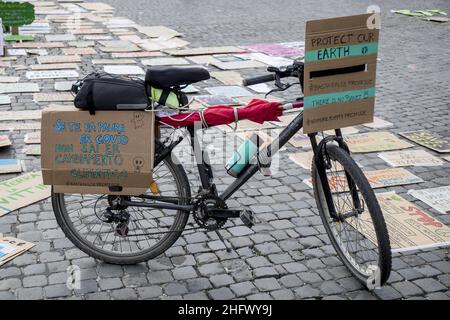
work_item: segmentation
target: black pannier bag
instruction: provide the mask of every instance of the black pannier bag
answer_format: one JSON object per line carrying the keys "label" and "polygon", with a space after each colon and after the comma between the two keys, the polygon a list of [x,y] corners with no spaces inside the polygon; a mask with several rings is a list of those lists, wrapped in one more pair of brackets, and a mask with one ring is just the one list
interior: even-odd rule
{"label": "black pannier bag", "polygon": [[72,87],[71,91],[76,94],[74,101],[75,107],[85,110],[89,110],[90,114],[95,114],[95,110],[145,110],[150,104],[149,96],[147,92],[145,81],[139,79],[135,79],[116,76],[104,73],[93,73],[88,75],[83,79],[75,83]]}

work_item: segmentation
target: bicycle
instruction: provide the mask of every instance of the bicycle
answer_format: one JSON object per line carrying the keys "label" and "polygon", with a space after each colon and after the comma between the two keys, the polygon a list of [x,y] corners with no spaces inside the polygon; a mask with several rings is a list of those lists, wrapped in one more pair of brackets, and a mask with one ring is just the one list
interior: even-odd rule
{"label": "bicycle", "polygon": [[[67,237],[80,249],[91,256],[112,264],[134,264],[157,257],[171,247],[185,230],[205,229],[209,231],[216,231],[223,227],[227,219],[240,217],[245,225],[252,227],[255,215],[249,210],[234,210],[227,207],[226,201],[261,168],[258,164],[250,164],[220,195],[214,182],[214,176],[205,151],[195,154],[201,186],[197,194],[192,196],[189,182],[183,166],[176,161],[172,152],[184,137],[169,141],[157,140],[153,175],[159,190],[136,196],[92,195],[52,193],[52,203],[57,221]],[[318,211],[331,242],[341,260],[354,276],[371,289],[382,286],[389,277],[391,269],[391,253],[388,233],[382,212],[374,193],[362,171],[352,158],[340,129],[335,129],[334,134],[317,141],[317,133],[308,134],[314,154],[311,170],[313,189]],[[290,66],[282,68],[268,67],[270,74],[244,80],[244,85],[275,81],[276,91],[283,91],[298,83],[303,91],[303,63],[295,62]],[[189,84],[202,80],[202,75],[194,69],[180,69],[169,67],[153,71],[153,76],[169,85]],[[303,127],[303,112],[301,111],[272,143],[262,149],[259,154],[269,159]],[[193,126],[187,128],[192,149],[199,146]],[[293,102],[283,105],[284,109],[302,106],[301,96]],[[194,219],[198,227],[185,229],[190,214]],[[282,83],[281,78],[294,77],[300,82]],[[367,230],[372,230],[371,240],[366,236]],[[335,181],[332,188],[329,181]],[[220,239],[224,241],[221,235],[217,232]]]}

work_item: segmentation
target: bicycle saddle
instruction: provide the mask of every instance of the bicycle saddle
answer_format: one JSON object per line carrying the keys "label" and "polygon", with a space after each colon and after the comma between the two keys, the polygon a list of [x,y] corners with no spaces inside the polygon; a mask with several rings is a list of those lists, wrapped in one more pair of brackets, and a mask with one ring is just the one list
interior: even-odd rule
{"label": "bicycle saddle", "polygon": [[209,72],[205,68],[199,67],[182,67],[160,66],[155,66],[147,69],[145,79],[150,85],[161,88],[166,88],[176,86],[186,85],[201,81],[206,80],[210,78]]}

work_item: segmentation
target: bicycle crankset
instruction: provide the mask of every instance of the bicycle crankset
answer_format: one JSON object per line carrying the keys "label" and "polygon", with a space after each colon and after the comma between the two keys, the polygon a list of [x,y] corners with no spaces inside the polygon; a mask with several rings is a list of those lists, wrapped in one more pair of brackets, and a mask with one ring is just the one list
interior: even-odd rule
{"label": "bicycle crankset", "polygon": [[207,210],[222,209],[226,209],[227,207],[224,201],[220,198],[209,193],[200,193],[197,199],[194,204],[193,215],[194,219],[199,226],[204,228],[209,231],[213,231],[221,228],[227,222],[227,218],[218,217],[214,217],[209,214]]}

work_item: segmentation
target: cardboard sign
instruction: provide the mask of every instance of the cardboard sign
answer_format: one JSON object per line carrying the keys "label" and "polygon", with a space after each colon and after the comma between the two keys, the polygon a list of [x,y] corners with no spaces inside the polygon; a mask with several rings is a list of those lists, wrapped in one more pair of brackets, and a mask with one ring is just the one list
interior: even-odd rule
{"label": "cardboard sign", "polygon": [[423,150],[410,150],[406,151],[402,151],[384,152],[377,155],[389,164],[394,167],[415,166],[440,166],[444,164],[442,160]]}
{"label": "cardboard sign", "polygon": [[444,186],[440,187],[420,190],[410,190],[408,193],[421,201],[425,203],[437,211],[443,214],[450,213],[450,186]]}
{"label": "cardboard sign", "polygon": [[390,122],[374,116],[373,121],[374,122],[363,124],[363,126],[373,129],[381,129],[391,127],[393,126],[393,123]]}
{"label": "cardboard sign", "polygon": [[0,135],[0,147],[3,147],[12,145],[11,140],[10,142],[9,136],[5,135]]}
{"label": "cardboard sign", "polygon": [[[55,190],[78,193],[99,193],[104,194],[133,192],[129,194],[141,193],[150,186],[152,179],[154,144],[154,112],[136,111],[97,111],[95,115],[90,115],[88,111],[83,111],[73,108],[48,108],[43,111],[41,135],[42,139],[42,159],[41,163],[45,185],[55,185]],[[131,190],[126,188],[142,188],[139,190]]]}
{"label": "cardboard sign", "polygon": [[225,85],[242,85],[243,78],[241,77],[240,73],[233,71],[219,71],[217,72],[211,72],[210,75],[214,78],[221,82]]}
{"label": "cardboard sign", "polygon": [[349,147],[351,152],[356,153],[363,153],[394,150],[409,148],[413,146],[413,145],[402,140],[398,138],[391,133],[387,132],[371,132],[367,133],[363,133],[346,136],[344,138]]}
{"label": "cardboard sign", "polygon": [[1,266],[27,251],[33,247],[35,247],[33,243],[11,237],[0,237],[0,266]]}
{"label": "cardboard sign", "polygon": [[27,2],[23,3],[15,2],[0,2],[0,17],[2,20],[3,25],[12,27],[16,27],[24,25],[30,24],[35,20],[34,6]]}
{"label": "cardboard sign", "polygon": [[304,132],[309,133],[361,124],[373,121],[375,94],[375,80],[379,30],[368,28],[367,23],[372,14],[363,14],[352,16],[310,21],[306,22],[306,34],[304,76]]}
{"label": "cardboard sign", "polygon": [[417,130],[419,131],[414,131],[399,133],[402,136],[418,144],[435,151],[441,153],[446,153],[450,152],[450,140],[442,136],[432,132],[425,130]]}
{"label": "cardboard sign", "polygon": [[[376,195],[381,207],[387,226],[392,250],[394,252],[398,252],[429,248],[446,245],[450,245],[450,228],[440,221],[434,218],[409,201],[394,193],[382,193]],[[366,237],[374,243],[376,243],[375,234],[372,223],[366,223],[362,230]],[[365,220],[370,221],[369,213],[365,211],[358,220],[361,222]],[[350,225],[352,220],[348,219]],[[357,227],[359,231],[362,227]]]}
{"label": "cardboard sign", "polygon": [[0,174],[9,173],[14,173],[21,172],[22,170],[22,165],[20,161],[21,160],[13,159],[0,159]]}
{"label": "cardboard sign", "polygon": [[253,51],[254,51],[273,56],[280,57],[303,57],[304,53],[304,48],[301,47],[289,46],[288,43],[264,43],[260,44],[246,46],[241,47]]}
{"label": "cardboard sign", "polygon": [[203,47],[191,49],[181,49],[183,50],[173,49],[165,50],[165,52],[173,56],[186,56],[205,55],[216,54],[235,53],[239,53],[243,51],[243,50],[233,46],[225,46],[223,47]]}
{"label": "cardboard sign", "polygon": [[208,91],[211,94],[217,96],[223,96],[233,98],[235,97],[248,96],[252,95],[249,91],[240,86],[218,86],[216,87],[209,87],[204,90]]}
{"label": "cardboard sign", "polygon": [[51,188],[42,184],[42,172],[30,172],[5,181],[0,182],[0,217],[10,212],[26,206],[49,197],[51,193]]}

